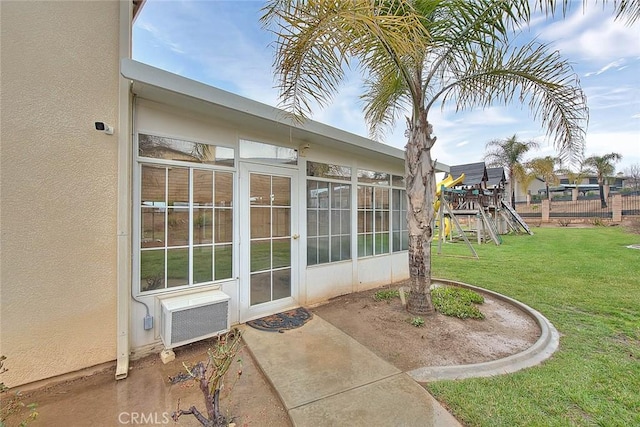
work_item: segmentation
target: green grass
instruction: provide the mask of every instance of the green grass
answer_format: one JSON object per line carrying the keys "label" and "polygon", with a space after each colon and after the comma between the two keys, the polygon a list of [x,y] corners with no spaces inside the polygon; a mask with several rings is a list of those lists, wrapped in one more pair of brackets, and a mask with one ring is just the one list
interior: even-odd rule
{"label": "green grass", "polygon": [[[561,334],[560,347],[552,357],[541,365],[512,374],[490,378],[428,383],[427,389],[444,403],[465,426],[623,426],[640,425],[640,251],[624,248],[628,244],[640,243],[640,236],[627,233],[620,227],[598,227],[587,229],[565,228],[536,228],[534,236],[505,236],[503,246],[488,245],[476,246],[480,259],[439,256],[433,256],[433,276],[461,281],[496,291],[517,299],[539,311],[551,321]],[[443,247],[443,254],[465,255],[469,253],[464,244],[448,244]]]}
{"label": "green grass", "polygon": [[437,311],[445,315],[456,317],[463,319],[467,318],[484,319],[484,315],[476,305],[484,303],[484,298],[476,292],[472,290],[464,288],[447,286],[443,286],[435,288],[431,291],[431,295],[434,307]]}

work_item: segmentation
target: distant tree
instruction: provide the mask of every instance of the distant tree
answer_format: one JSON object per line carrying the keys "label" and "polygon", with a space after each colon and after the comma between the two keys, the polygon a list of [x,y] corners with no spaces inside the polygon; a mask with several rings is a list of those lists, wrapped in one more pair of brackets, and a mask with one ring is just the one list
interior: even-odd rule
{"label": "distant tree", "polygon": [[615,168],[614,164],[622,159],[622,155],[614,152],[600,156],[592,156],[584,160],[584,164],[591,169],[591,171],[597,175],[601,204],[602,209],[608,207],[604,195],[604,182],[615,173]]}
{"label": "distant tree", "polygon": [[636,163],[628,167],[624,170],[624,174],[629,181],[633,184],[633,189],[637,191],[640,187],[640,163]]}
{"label": "distant tree", "polygon": [[519,141],[515,134],[509,138],[489,141],[486,145],[487,151],[485,155],[485,160],[490,167],[502,167],[508,169],[511,205],[515,207],[515,182],[521,183],[526,174],[525,168],[522,163],[523,157],[529,150],[538,147],[538,143],[534,141]]}
{"label": "distant tree", "polygon": [[545,183],[547,198],[551,201],[550,190],[549,192],[550,185],[557,185],[559,182],[559,178],[555,168],[558,160],[550,155],[545,157],[535,158],[526,163],[526,167],[529,169],[530,173],[542,179]]}

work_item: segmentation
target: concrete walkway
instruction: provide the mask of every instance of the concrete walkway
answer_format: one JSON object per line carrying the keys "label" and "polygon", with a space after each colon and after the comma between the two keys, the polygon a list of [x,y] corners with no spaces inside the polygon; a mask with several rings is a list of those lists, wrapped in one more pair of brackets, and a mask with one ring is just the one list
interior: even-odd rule
{"label": "concrete walkway", "polygon": [[255,359],[281,398],[294,426],[425,426],[460,426],[457,420],[442,407],[427,391],[407,375],[385,361],[356,341],[315,314],[305,326],[282,333],[261,331],[247,326],[243,327],[244,339]]}

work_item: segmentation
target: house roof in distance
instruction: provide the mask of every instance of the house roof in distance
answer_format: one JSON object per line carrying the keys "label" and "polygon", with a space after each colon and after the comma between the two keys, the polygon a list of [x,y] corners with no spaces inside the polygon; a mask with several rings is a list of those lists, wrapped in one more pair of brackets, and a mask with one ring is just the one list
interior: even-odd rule
{"label": "house roof in distance", "polygon": [[[311,120],[298,121],[285,111],[157,68],[124,57],[121,61],[121,75],[132,81],[131,91],[140,97],[202,115],[216,118],[244,129],[256,131],[267,131],[285,141],[295,140],[300,141],[312,151],[314,145],[322,145],[355,155],[404,164],[404,151],[394,147],[366,138]],[[448,172],[450,167],[437,161],[436,172]]]}

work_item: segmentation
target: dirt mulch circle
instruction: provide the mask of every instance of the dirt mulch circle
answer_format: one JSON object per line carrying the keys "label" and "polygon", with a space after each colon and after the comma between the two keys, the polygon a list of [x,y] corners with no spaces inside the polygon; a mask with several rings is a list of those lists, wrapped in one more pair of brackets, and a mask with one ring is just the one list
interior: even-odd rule
{"label": "dirt mulch circle", "polygon": [[[314,313],[343,331],[385,360],[402,370],[407,371],[426,366],[442,366],[480,363],[500,359],[527,349],[537,341],[541,333],[539,326],[528,314],[506,302],[482,293],[486,301],[478,307],[485,316],[485,320],[461,319],[438,314],[424,318],[425,324],[422,328],[410,325],[411,314],[402,306],[399,297],[388,302],[374,300],[373,296],[377,290],[390,288],[385,287],[337,297],[312,309]],[[399,283],[391,288],[395,289],[406,284]]]}

